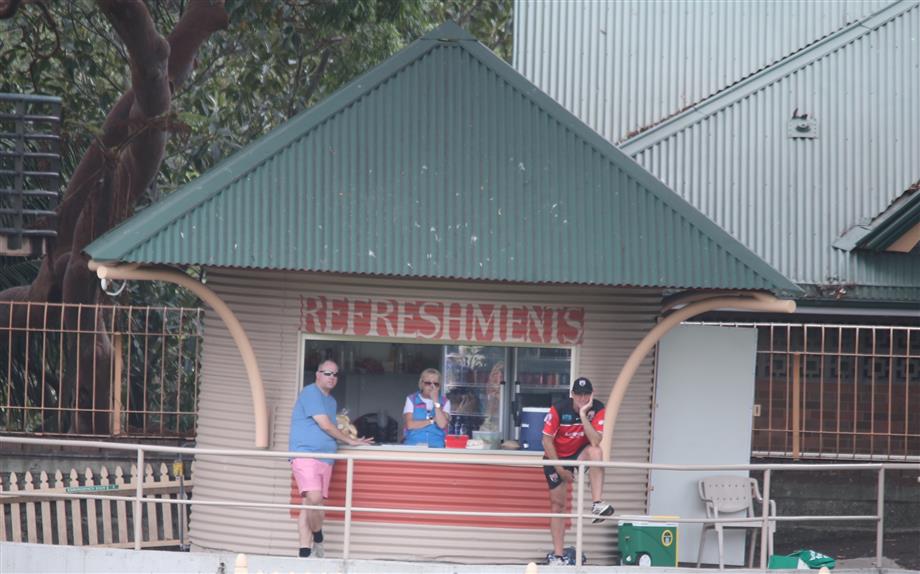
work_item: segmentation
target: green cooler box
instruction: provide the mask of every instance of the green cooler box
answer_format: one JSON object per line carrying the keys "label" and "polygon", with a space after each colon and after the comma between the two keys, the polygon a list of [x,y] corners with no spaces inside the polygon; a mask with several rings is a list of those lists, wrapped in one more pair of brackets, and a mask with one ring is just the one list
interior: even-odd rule
{"label": "green cooler box", "polygon": [[622,565],[659,566],[677,567],[678,563],[678,525],[673,523],[634,521],[619,521],[618,526],[618,542]]}

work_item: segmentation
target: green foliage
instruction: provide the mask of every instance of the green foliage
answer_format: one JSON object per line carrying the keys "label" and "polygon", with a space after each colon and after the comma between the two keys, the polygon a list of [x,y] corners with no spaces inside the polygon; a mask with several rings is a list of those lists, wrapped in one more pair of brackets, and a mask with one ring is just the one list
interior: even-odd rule
{"label": "green foliage", "polygon": [[21,258],[9,257],[0,257],[0,291],[4,290],[10,287],[30,284],[37,275],[40,267],[40,260],[22,260]]}
{"label": "green foliage", "polygon": [[[143,201],[150,202],[195,178],[222,159],[322,99],[444,21],[454,20],[507,60],[511,58],[511,0],[276,0],[270,1],[228,0],[229,28],[212,36],[199,53],[196,69],[173,101],[175,120],[186,128],[171,137],[155,190]],[[48,17],[37,5],[26,5],[13,20],[0,21],[0,92],[50,94],[64,98],[63,143],[65,182],[91,140],[98,134],[107,112],[128,86],[129,77],[123,45],[91,0],[46,3]],[[185,2],[177,0],[146,0],[160,32],[167,35],[179,18]]]}
{"label": "green foliage", "polygon": [[[227,0],[230,28],[211,36],[199,52],[195,70],[173,100],[174,127],[156,183],[138,209],[198,177],[222,159],[311,106],[444,21],[452,19],[508,61],[511,56],[511,0]],[[0,21],[0,92],[55,95],[63,98],[62,171],[66,183],[86,149],[99,134],[107,113],[129,86],[129,72],[124,47],[92,0],[69,0],[25,5],[14,19]],[[130,383],[123,391],[124,402],[193,412],[199,355],[193,333],[200,333],[200,324],[184,324],[173,348],[184,351],[153,350],[142,338],[132,338],[124,352],[130,362]],[[13,365],[0,361],[1,373],[10,373],[13,385],[0,386],[0,404],[14,404],[22,408],[8,413],[0,407],[0,428],[20,431],[65,430],[65,422],[44,419],[26,406],[59,405],[59,381],[36,376],[38,364],[52,371],[63,346],[31,343],[27,354],[25,337],[5,344],[17,346]],[[132,281],[116,302],[126,305],[198,306],[195,297],[171,285]],[[145,0],[159,31],[166,36],[173,29],[187,0]],[[38,268],[35,262],[15,263],[0,260],[0,288],[32,282]],[[126,422],[131,429],[162,425],[186,436],[194,423],[192,416],[144,419],[135,413]],[[173,403],[155,404],[158,396],[174,396]],[[139,381],[145,381],[153,403],[143,400],[145,389]],[[158,367],[169,376],[156,378]]]}

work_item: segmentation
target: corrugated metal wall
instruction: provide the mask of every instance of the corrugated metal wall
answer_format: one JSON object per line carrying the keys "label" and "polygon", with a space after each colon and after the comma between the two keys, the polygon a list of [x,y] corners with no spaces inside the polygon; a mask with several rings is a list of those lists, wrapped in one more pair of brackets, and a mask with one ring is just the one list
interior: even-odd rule
{"label": "corrugated metal wall", "polygon": [[790,1],[786,0],[669,0],[650,2],[642,0],[599,1],[595,0],[516,0],[514,8],[514,65],[520,72],[610,141],[619,142],[632,132],[654,124],[690,106],[832,32],[881,9],[891,1],[859,0]]}
{"label": "corrugated metal wall", "polygon": [[[354,466],[354,483],[352,504],[357,507],[381,507],[427,509],[436,508],[452,511],[494,512],[529,512],[546,504],[546,482],[543,474],[529,467],[507,467],[463,464],[459,465],[423,462],[424,453],[418,453],[418,462],[392,461],[357,461]],[[549,518],[524,518],[384,513],[356,511],[351,515],[354,521],[443,526],[465,526],[485,528],[549,529]],[[335,464],[327,504],[331,506],[345,506],[347,465]],[[302,498],[292,475],[290,492],[293,503],[300,504]],[[482,455],[482,451],[440,450],[436,454]],[[327,512],[327,519],[342,521],[344,512]],[[438,545],[442,552],[458,551]],[[527,453],[532,459],[538,459],[540,453]],[[503,457],[521,463],[519,456]],[[291,510],[295,518],[300,511]]]}
{"label": "corrugated metal wall", "polygon": [[[906,297],[904,290],[920,285],[920,266],[909,264],[910,257],[892,253],[854,254],[833,248],[832,243],[850,227],[871,220],[920,178],[920,3],[911,2],[912,8],[829,54],[788,73],[751,94],[714,111],[635,156],[639,162],[740,241],[795,282],[807,284],[853,283],[888,288],[872,292],[877,299]],[[811,139],[793,139],[788,136],[788,125],[794,110],[816,121],[818,137]]]}
{"label": "corrugated metal wall", "polygon": [[[242,321],[256,349],[272,414],[272,449],[286,451],[290,411],[299,388],[300,294],[321,293],[356,296],[423,298],[465,301],[566,303],[585,307],[584,343],[578,350],[576,371],[595,380],[600,396],[607,396],[618,370],[637,341],[654,325],[660,299],[658,291],[511,285],[466,282],[387,280],[300,273],[210,270],[207,284],[221,295]],[[504,562],[521,563],[542,558],[551,546],[549,531],[452,526],[367,523],[355,523],[352,541],[353,557],[397,559],[450,559],[473,563]],[[207,314],[198,436],[199,447],[250,447],[254,436],[249,389],[238,353],[222,323],[211,313]],[[296,553],[297,529],[287,510],[268,511],[245,508],[203,507],[194,507],[191,518],[191,541],[200,548],[287,555]],[[195,499],[234,498],[287,504],[290,494],[290,471],[287,462],[201,457],[194,463]],[[632,384],[618,420],[613,459],[623,461],[647,461],[649,455],[653,361],[650,356],[643,364]],[[646,472],[608,472],[605,494],[622,513],[646,512]],[[611,563],[616,546],[614,525],[588,525],[585,530],[586,551],[592,563]],[[327,548],[333,556],[341,552],[342,524],[332,520],[327,527]],[[434,544],[418,545],[418,539],[435,540]],[[574,531],[567,540],[574,544]]]}

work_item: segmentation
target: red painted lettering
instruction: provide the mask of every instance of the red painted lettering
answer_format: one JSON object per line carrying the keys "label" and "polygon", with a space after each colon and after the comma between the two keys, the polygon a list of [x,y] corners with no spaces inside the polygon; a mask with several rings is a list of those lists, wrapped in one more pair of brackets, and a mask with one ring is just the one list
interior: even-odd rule
{"label": "red painted lettering", "polygon": [[395,299],[378,299],[328,298],[324,296],[301,296],[301,325],[304,332],[331,335],[396,337],[406,339],[473,341],[485,343],[512,343],[576,345],[582,343],[584,324],[584,309],[576,307],[558,308],[526,305],[516,306],[452,302],[448,303],[428,301],[403,301]]}
{"label": "red painted lettering", "polygon": [[371,303],[370,334],[385,337],[392,337],[394,334],[394,329],[393,322],[395,318],[396,306],[394,300],[384,300]]}
{"label": "red painted lettering", "polygon": [[357,336],[366,336],[370,334],[371,328],[370,318],[371,316],[371,302],[368,300],[356,300],[354,306],[355,310],[355,314],[353,318],[354,328],[354,334]]}
{"label": "red painted lettering", "polygon": [[515,342],[524,343],[528,342],[527,337],[527,309],[523,307],[512,307],[509,311],[506,330],[507,334],[505,341],[510,342]]}
{"label": "red painted lettering", "polygon": [[322,324],[320,316],[324,305],[324,297],[305,297],[301,296],[301,324],[305,332],[310,333],[322,333]]}
{"label": "red painted lettering", "polygon": [[584,325],[584,308],[564,308],[560,314],[559,327],[559,338],[560,344],[565,344],[574,345],[581,344],[582,340]]}
{"label": "red painted lettering", "polygon": [[544,309],[540,307],[527,307],[526,336],[528,342],[540,344],[546,342],[544,338]]}
{"label": "red painted lettering", "polygon": [[472,340],[479,341],[493,341],[496,337],[496,310],[494,305],[484,304],[473,308],[473,317]]}
{"label": "red painted lettering", "polygon": [[447,308],[444,319],[444,323],[445,333],[448,338],[456,340],[469,340],[469,335],[467,332],[467,318],[466,318],[468,307],[457,303],[451,303]]}
{"label": "red painted lettering", "polygon": [[439,303],[421,303],[419,307],[419,314],[420,324],[417,330],[419,337],[426,339],[437,339],[442,338],[442,334],[441,317],[443,313],[443,305]]}

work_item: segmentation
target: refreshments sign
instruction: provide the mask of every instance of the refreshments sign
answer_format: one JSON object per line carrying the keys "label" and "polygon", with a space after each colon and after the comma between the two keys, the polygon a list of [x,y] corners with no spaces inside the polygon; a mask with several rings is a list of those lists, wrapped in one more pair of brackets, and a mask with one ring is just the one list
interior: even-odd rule
{"label": "refreshments sign", "polygon": [[541,345],[576,345],[582,342],[584,326],[584,309],[580,307],[556,307],[540,305],[490,304],[480,303],[314,296],[301,295],[301,326],[305,332],[313,334],[382,337],[491,343],[517,343]]}

